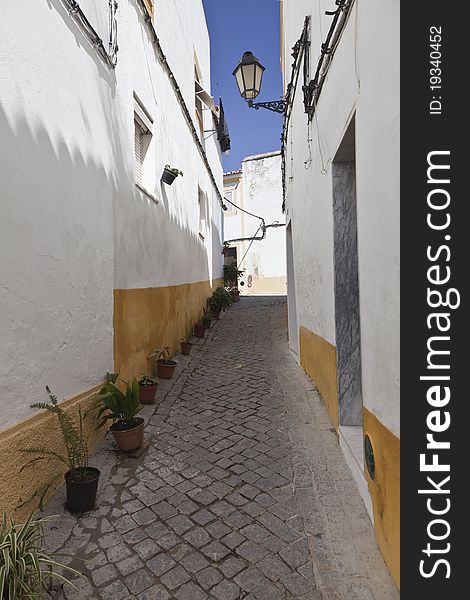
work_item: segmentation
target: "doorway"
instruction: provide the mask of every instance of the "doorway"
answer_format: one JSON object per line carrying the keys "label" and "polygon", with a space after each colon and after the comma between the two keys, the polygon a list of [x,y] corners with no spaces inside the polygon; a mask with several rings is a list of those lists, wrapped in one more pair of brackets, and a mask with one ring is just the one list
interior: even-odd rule
{"label": "doorway", "polygon": [[356,180],[355,121],[353,117],[345,133],[332,164],[334,243],[335,320],[337,381],[339,410],[339,432],[340,442],[347,461],[354,475],[365,503],[371,515],[370,498],[364,476],[362,379],[358,252]]}

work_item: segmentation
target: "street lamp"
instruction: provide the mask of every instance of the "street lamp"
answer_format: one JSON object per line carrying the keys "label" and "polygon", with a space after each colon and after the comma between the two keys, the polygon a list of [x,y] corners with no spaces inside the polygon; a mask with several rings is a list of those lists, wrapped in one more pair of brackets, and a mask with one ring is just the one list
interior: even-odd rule
{"label": "street lamp", "polygon": [[253,100],[259,95],[263,76],[265,68],[255,56],[250,51],[246,51],[243,55],[239,63],[233,72],[240,94],[245,100],[250,108],[258,109],[263,108],[282,114],[285,112],[285,100],[281,100],[268,102],[262,102],[254,103]]}

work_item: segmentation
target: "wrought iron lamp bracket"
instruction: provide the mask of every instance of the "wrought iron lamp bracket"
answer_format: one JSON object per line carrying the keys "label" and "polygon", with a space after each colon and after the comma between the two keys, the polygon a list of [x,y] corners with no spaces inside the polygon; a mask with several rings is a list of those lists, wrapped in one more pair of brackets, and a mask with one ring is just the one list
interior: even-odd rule
{"label": "wrought iron lamp bracket", "polygon": [[279,114],[284,114],[286,107],[286,103],[284,99],[276,101],[260,102],[254,103],[252,100],[248,101],[248,107],[256,109],[254,110],[259,110],[260,108],[264,108]]}

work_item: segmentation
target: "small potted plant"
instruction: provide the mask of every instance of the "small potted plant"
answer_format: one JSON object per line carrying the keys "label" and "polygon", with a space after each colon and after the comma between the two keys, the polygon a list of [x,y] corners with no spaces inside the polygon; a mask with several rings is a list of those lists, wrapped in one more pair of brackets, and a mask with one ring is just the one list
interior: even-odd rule
{"label": "small potted plant", "polygon": [[235,262],[224,265],[223,269],[224,273],[224,286],[226,287],[230,294],[233,302],[238,302],[240,294],[238,287],[238,279],[242,276],[246,269],[239,270]]}
{"label": "small potted plant", "polygon": [[[30,407],[43,409],[57,416],[60,431],[65,448],[65,453],[61,454],[46,447],[29,447],[20,450],[23,452],[38,455],[27,464],[21,470],[34,463],[44,460],[55,460],[67,466],[67,470],[64,476],[66,485],[66,506],[72,513],[82,513],[92,510],[95,506],[100,471],[96,468],[90,467],[88,463],[89,457],[86,439],[83,426],[83,417],[80,405],[78,407],[78,422],[74,419],[58,405],[57,397],[52,394],[48,386],[45,387],[49,397],[49,403],[34,403]],[[42,487],[34,492],[33,496],[40,496],[40,507],[47,491],[60,476],[56,475]]]}
{"label": "small potted plant", "polygon": [[0,600],[22,600],[43,598],[45,593],[51,592],[53,578],[77,589],[67,578],[66,574],[82,577],[82,574],[71,567],[56,560],[60,555],[46,552],[43,524],[52,520],[51,517],[36,519],[33,511],[24,524],[17,524],[4,513],[0,527]]}
{"label": "small potted plant", "polygon": [[155,379],[143,374],[139,382],[139,388],[140,400],[141,404],[152,404],[155,402],[155,398],[158,386],[158,381]]}
{"label": "small potted plant", "polygon": [[194,335],[199,338],[204,338],[206,329],[202,321],[200,321],[195,324],[194,331]]}
{"label": "small potted plant", "polygon": [[208,329],[211,327],[212,320],[211,316],[211,312],[208,307],[204,309],[204,312],[202,321],[205,328]]}
{"label": "small potted plant", "polygon": [[156,362],[157,376],[164,379],[172,379],[174,371],[177,365],[176,361],[170,359],[170,350],[167,345],[163,350],[158,349],[153,352],[150,356],[156,356]]}
{"label": "small potted plant", "polygon": [[181,354],[184,355],[189,355],[193,345],[191,342],[185,339],[184,339],[180,341],[181,349]]}
{"label": "small potted plant", "polygon": [[214,290],[211,296],[208,300],[209,307],[211,311],[214,318],[219,319],[221,311],[227,309],[233,302],[231,295],[224,287],[219,287],[215,290]]}
{"label": "small potted plant", "polygon": [[113,383],[107,382],[96,397],[95,401],[94,408],[98,409],[97,415],[98,423],[97,428],[102,427],[109,419],[113,422],[110,429],[119,448],[123,451],[127,452],[136,450],[142,446],[144,433],[144,419],[136,416],[143,408],[140,402],[139,386],[135,377],[131,384],[125,382],[126,388],[124,393]]}
{"label": "small potted plant", "polygon": [[165,183],[169,185],[171,185],[178,175],[183,176],[183,172],[175,168],[173,168],[169,165],[167,164],[164,168],[161,179],[163,183]]}

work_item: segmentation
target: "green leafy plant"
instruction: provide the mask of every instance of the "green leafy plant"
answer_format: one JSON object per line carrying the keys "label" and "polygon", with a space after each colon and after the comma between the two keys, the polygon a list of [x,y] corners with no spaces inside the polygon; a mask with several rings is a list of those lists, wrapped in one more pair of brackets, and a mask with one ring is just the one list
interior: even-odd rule
{"label": "green leafy plant", "polygon": [[177,169],[170,166],[171,165],[166,164],[164,168],[171,172],[177,176],[179,176],[177,175],[183,176],[183,172]]}
{"label": "green leafy plant", "polygon": [[190,325],[187,325],[186,330],[185,337],[180,340],[180,343],[186,342],[190,342],[191,339],[193,335],[193,332],[194,328],[192,324],[188,324]]}
{"label": "green leafy plant", "polygon": [[98,411],[96,417],[98,421],[97,429],[103,425],[110,420],[114,423],[120,421],[124,428],[131,428],[135,423],[136,416],[143,408],[139,400],[139,386],[136,378],[133,378],[131,384],[125,382],[126,388],[124,393],[113,383],[107,382],[96,396],[93,408]]}
{"label": "green leafy plant", "polygon": [[54,578],[75,587],[66,577],[57,571],[61,570],[82,577],[81,573],[70,567],[55,560],[58,555],[45,553],[44,548],[44,539],[43,524],[53,519],[53,516],[35,520],[33,511],[24,524],[17,524],[4,513],[0,527],[0,600],[18,600],[22,599],[39,600],[44,597],[44,593],[49,589]]}
{"label": "green leafy plant", "polygon": [[159,361],[165,363],[171,362],[170,361],[170,349],[167,345],[162,349],[157,349],[149,355],[149,359],[151,357],[155,357],[157,362]]}
{"label": "green leafy plant", "polygon": [[212,317],[212,312],[209,307],[206,307],[203,312],[203,317],[202,322],[203,320],[204,325],[209,326],[211,325]]}
{"label": "green leafy plant", "polygon": [[151,386],[158,385],[158,380],[150,377],[144,374],[143,374],[141,378],[138,383],[139,383],[139,385],[147,387],[147,386]]}
{"label": "green leafy plant", "polygon": [[238,283],[238,278],[244,274],[245,269],[240,270],[235,262],[229,264],[225,264],[223,268],[224,279],[224,283],[225,287],[236,287]]}
{"label": "green leafy plant", "polygon": [[119,376],[119,373],[111,373],[107,372],[106,375],[106,381],[111,383],[115,383],[117,380]]}
{"label": "green leafy plant", "polygon": [[[78,408],[78,421],[74,419],[60,407],[56,396],[52,394],[50,388],[46,385],[46,390],[49,397],[49,402],[45,403],[38,402],[31,405],[32,408],[37,408],[48,411],[57,417],[61,435],[65,448],[65,453],[60,453],[45,447],[28,447],[19,450],[24,453],[38,455],[21,468],[21,472],[26,468],[38,462],[51,459],[66,465],[74,479],[79,481],[86,479],[89,457],[87,443],[83,425],[84,418],[80,404]],[[47,483],[36,490],[33,494],[22,506],[35,497],[39,497],[39,508],[42,508],[44,498],[50,488],[60,476],[55,474]]]}
{"label": "green leafy plant", "polygon": [[223,287],[219,287],[215,290],[214,290],[211,296],[208,300],[208,305],[212,313],[218,313],[227,308],[231,305],[233,301],[231,296],[229,292]]}

